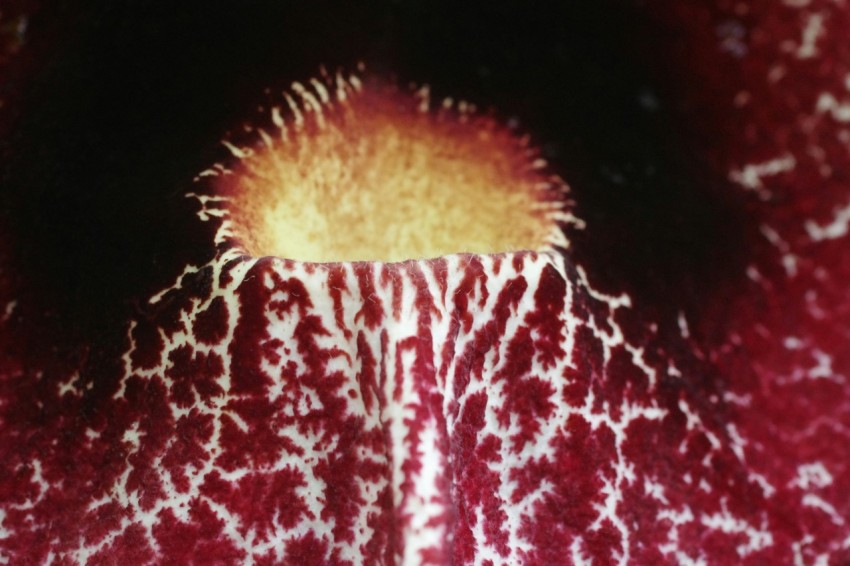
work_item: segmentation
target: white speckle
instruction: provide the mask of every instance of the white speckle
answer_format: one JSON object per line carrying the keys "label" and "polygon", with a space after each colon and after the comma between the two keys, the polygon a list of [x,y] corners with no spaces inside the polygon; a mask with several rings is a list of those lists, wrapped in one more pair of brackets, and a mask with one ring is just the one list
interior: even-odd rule
{"label": "white speckle", "polygon": [[2,322],[7,322],[11,317],[14,311],[18,304],[16,300],[14,300],[7,303],[2,320]]}
{"label": "white speckle", "polygon": [[794,277],[797,273],[797,256],[790,252],[790,245],[781,237],[777,231],[767,224],[762,224],[759,228],[763,236],[782,253],[781,261],[788,277]]}
{"label": "white speckle", "polygon": [[750,394],[740,395],[728,391],[723,393],[723,399],[728,403],[734,404],[743,407],[749,407],[752,401],[752,397]]}
{"label": "white speckle", "polygon": [[75,372],[69,376],[68,380],[58,383],[58,392],[59,398],[70,392],[74,392],[76,388],[74,384],[77,380],[79,378],[79,374]]}
{"label": "white speckle", "polygon": [[830,486],[833,482],[833,477],[821,462],[808,463],[797,468],[797,478],[790,484],[798,486],[802,489],[807,490],[812,487],[819,488]]}
{"label": "white speckle", "polygon": [[803,32],[802,40],[795,54],[798,59],[808,59],[814,57],[818,54],[817,46],[817,42],[824,32],[824,18],[822,14],[818,13],[808,15]]}
{"label": "white speckle", "polygon": [[672,361],[668,361],[668,368],[667,370],[669,375],[674,377],[681,378],[683,375],[676,365]]}
{"label": "white speckle", "polygon": [[817,365],[808,371],[808,377],[812,379],[827,378],[831,379],[835,377],[832,365],[833,360],[832,357],[821,350],[816,349],[812,353]]}
{"label": "white speckle", "polygon": [[811,535],[806,535],[801,541],[793,543],[792,547],[794,555],[794,566],[804,566],[806,563],[803,558],[802,551],[803,546],[807,545],[812,542],[813,538]]}
{"label": "white speckle", "polygon": [[[835,211],[833,219],[829,224],[822,226],[812,221],[805,222],[805,228],[810,238],[816,242],[831,239],[837,239],[846,236],[850,230],[850,203],[846,206]],[[850,106],[847,111],[850,112]]]}
{"label": "white speckle", "polygon": [[750,472],[748,475],[748,479],[754,482],[759,485],[762,489],[766,498],[772,497],[777,491],[775,487],[767,481],[767,479],[762,475],[755,472]]}
{"label": "white speckle", "polygon": [[[4,508],[0,508],[0,540],[9,538],[12,534],[12,532],[5,528],[4,524],[6,516],[6,512]],[[4,557],[0,557],[0,563],[8,563],[8,559],[4,561]]]}
{"label": "white speckle", "polygon": [[730,447],[741,462],[745,462],[746,460],[744,448],[747,443],[741,435],[734,424],[730,424],[726,426],[731,442]]}
{"label": "white speckle", "polygon": [[757,283],[763,281],[764,279],[762,275],[756,267],[750,264],[746,269],[746,274],[749,279]]}
{"label": "white speckle", "polygon": [[645,477],[644,482],[644,490],[646,494],[666,505],[668,501],[664,494],[664,486],[652,480],[648,477]]}
{"label": "white speckle", "polygon": [[773,545],[773,536],[767,529],[766,518],[763,522],[762,528],[758,529],[746,521],[735,517],[729,511],[724,500],[721,504],[721,512],[710,515],[704,514],[701,518],[701,523],[708,528],[730,534],[744,534],[748,539],[746,544],[741,544],[736,547],[739,556],[743,557]]}
{"label": "white speckle", "polygon": [[690,337],[689,327],[685,315],[683,311],[679,311],[677,320],[680,331],[682,337],[686,339]]}
{"label": "white speckle", "polygon": [[123,442],[130,444],[131,448],[131,451],[135,452],[139,448],[141,439],[141,435],[139,433],[138,423],[134,423],[132,427],[126,430],[122,438]]}
{"label": "white speckle", "polygon": [[835,121],[845,123],[850,121],[850,104],[839,100],[830,93],[825,92],[820,95],[816,104],[816,111],[820,114],[829,113]]}
{"label": "white speckle", "polygon": [[835,508],[835,507],[816,495],[812,494],[806,494],[802,500],[803,505],[819,509],[829,516],[833,523],[837,525],[844,525],[844,520]]}
{"label": "white speckle", "polygon": [[729,174],[729,180],[738,184],[748,190],[754,191],[764,198],[769,196],[771,193],[764,188],[763,178],[777,175],[781,173],[793,170],[796,166],[796,160],[793,155],[788,154],[780,157],[760,163],[748,164],[741,168],[732,170]]}
{"label": "white speckle", "polygon": [[785,254],[781,257],[781,261],[784,269],[789,277],[793,277],[797,275],[798,271],[797,263],[798,259],[796,255],[788,253],[790,254]]}

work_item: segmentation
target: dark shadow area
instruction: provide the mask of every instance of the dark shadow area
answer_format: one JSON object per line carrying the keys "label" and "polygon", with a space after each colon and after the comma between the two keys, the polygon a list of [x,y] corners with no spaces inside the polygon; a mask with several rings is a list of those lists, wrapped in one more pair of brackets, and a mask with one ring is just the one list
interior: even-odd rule
{"label": "dark shadow area", "polygon": [[643,301],[659,305],[696,300],[741,259],[745,221],[736,203],[723,202],[718,184],[680,141],[677,110],[665,99],[664,38],[655,36],[637,9],[617,0],[543,3],[495,2],[472,5],[455,2],[162,2],[110,0],[101,3],[53,2],[31,22],[29,41],[48,55],[38,64],[14,130],[4,174],[4,201],[13,216],[23,275],[64,321],[87,332],[125,321],[133,300],[170,283],[188,261],[201,261],[209,255],[207,228],[194,219],[192,204],[182,197],[195,174],[220,155],[219,138],[243,119],[251,118],[264,89],[314,75],[319,66],[352,68],[359,59],[367,62],[372,71],[407,81],[430,82],[436,95],[451,95],[496,108],[501,118],[517,119],[571,186],[589,230],[574,236],[576,255],[608,289],[626,288]]}

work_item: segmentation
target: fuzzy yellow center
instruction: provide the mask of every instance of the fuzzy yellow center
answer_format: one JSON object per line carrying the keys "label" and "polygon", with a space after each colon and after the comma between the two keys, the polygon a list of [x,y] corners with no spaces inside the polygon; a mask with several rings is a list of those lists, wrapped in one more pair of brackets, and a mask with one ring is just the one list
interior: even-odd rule
{"label": "fuzzy yellow center", "polygon": [[460,253],[492,253],[545,248],[557,226],[552,212],[561,205],[553,200],[558,187],[540,172],[540,164],[526,144],[493,120],[443,109],[437,112],[422,110],[422,99],[377,91],[351,92],[340,101],[322,103],[312,95],[287,123],[276,118],[277,128],[261,132],[263,141],[243,155],[233,173],[225,178],[234,200],[233,229],[249,253],[314,262],[347,261],[398,261]]}

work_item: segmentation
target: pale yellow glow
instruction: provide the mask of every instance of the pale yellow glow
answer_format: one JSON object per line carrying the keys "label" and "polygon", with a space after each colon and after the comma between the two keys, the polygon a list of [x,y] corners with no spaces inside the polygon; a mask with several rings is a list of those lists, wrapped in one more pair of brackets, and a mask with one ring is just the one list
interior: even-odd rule
{"label": "pale yellow glow", "polygon": [[442,110],[436,114],[422,109],[422,101],[408,95],[368,90],[344,93],[341,100],[298,107],[290,123],[282,125],[275,109],[275,122],[281,127],[272,134],[263,132],[263,142],[244,154],[232,174],[220,179],[234,199],[233,219],[235,232],[250,253],[314,262],[373,260],[396,261],[465,252],[492,253],[543,248],[553,230],[551,183],[539,170],[525,144],[493,120]]}

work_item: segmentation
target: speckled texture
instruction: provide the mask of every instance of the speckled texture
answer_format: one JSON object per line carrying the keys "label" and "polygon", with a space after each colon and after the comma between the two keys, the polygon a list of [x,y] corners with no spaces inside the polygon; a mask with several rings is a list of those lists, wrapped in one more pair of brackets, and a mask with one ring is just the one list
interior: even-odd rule
{"label": "speckled texture", "polygon": [[[684,283],[660,298],[595,255],[592,241],[605,241],[606,227],[589,220],[567,253],[455,256],[409,263],[307,265],[282,259],[244,257],[219,224],[225,201],[180,195],[176,207],[202,226],[180,245],[202,249],[179,267],[182,274],[139,291],[103,289],[133,306],[118,326],[77,331],[49,300],[19,226],[4,216],[0,232],[0,557],[9,563],[131,563],[156,562],[291,563],[842,563],[850,559],[850,404],[848,215],[850,188],[846,176],[850,57],[844,40],[850,9],[838,2],[662,3],[643,9],[669,43],[667,64],[679,73],[659,103],[673,105],[686,133],[681,151],[694,154],[738,206],[735,219],[745,218],[735,258],[691,292]],[[582,215],[582,189],[574,186],[578,215]]]}

